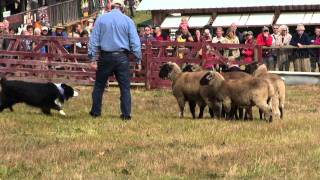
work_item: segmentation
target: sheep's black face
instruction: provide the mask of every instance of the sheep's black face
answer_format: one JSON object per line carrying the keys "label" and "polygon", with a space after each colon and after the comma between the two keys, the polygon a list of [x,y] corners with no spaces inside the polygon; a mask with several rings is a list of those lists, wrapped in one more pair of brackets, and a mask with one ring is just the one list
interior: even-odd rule
{"label": "sheep's black face", "polygon": [[211,73],[209,72],[207,73],[202,77],[200,81],[200,85],[208,85],[209,83],[213,78]]}
{"label": "sheep's black face", "polygon": [[193,72],[193,65],[189,64],[185,65],[185,66],[182,70],[182,72]]}
{"label": "sheep's black face", "polygon": [[172,71],[172,67],[168,64],[165,64],[160,67],[159,77],[162,79],[168,78],[169,73]]}

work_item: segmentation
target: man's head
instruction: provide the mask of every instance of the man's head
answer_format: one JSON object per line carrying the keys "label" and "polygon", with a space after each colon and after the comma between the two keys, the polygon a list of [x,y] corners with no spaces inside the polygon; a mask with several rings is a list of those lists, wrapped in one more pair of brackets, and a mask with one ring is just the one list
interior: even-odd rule
{"label": "man's head", "polygon": [[274,34],[278,34],[279,32],[279,25],[273,25],[272,29]]}
{"label": "man's head", "polygon": [[222,37],[224,32],[222,27],[217,27],[216,30],[216,36],[218,37]]}
{"label": "man's head", "polygon": [[125,0],[112,0],[111,9],[118,9],[123,12],[124,12],[124,6],[125,8],[124,1]]}
{"label": "man's head", "polygon": [[280,33],[283,37],[284,36],[288,33],[289,29],[287,25],[281,25],[279,28]]}
{"label": "man's head", "polygon": [[27,25],[26,30],[28,31],[29,35],[33,35],[33,31],[34,29],[32,25]]}
{"label": "man's head", "polygon": [[182,26],[181,29],[182,34],[188,34],[189,30],[188,31],[188,27],[184,26]]}
{"label": "man's head", "polygon": [[262,29],[262,33],[265,35],[269,35],[269,28],[266,26],[265,25]]}
{"label": "man's head", "polygon": [[157,34],[161,34],[161,28],[158,26],[156,26],[154,32]]}
{"label": "man's head", "polygon": [[298,24],[296,30],[299,35],[302,35],[304,33],[305,29],[304,25],[302,24]]}
{"label": "man's head", "polygon": [[315,33],[318,38],[320,35],[320,26],[316,26],[318,27],[315,27]]}
{"label": "man's head", "polygon": [[77,33],[78,31],[79,35],[82,31],[82,24],[81,23],[77,23],[75,29]]}
{"label": "man's head", "polygon": [[237,25],[234,23],[232,23],[230,27],[231,30],[235,32],[237,29]]}
{"label": "man's head", "polygon": [[151,29],[153,29],[149,26],[146,26],[144,29],[145,36],[146,34],[147,36],[151,34]]}

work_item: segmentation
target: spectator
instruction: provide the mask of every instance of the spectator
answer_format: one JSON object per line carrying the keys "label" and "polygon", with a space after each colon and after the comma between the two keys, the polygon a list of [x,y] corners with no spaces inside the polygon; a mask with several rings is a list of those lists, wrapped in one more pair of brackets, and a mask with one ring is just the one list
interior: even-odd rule
{"label": "spectator", "polygon": [[[25,51],[32,51],[33,43],[33,41],[29,39],[23,39],[22,42],[24,44],[23,47]],[[22,31],[22,35],[26,36],[30,36],[31,35],[28,30],[24,29]]]}
{"label": "spectator", "polygon": [[[239,40],[237,36],[235,35],[235,31],[231,28],[229,28],[227,32],[227,35],[224,40],[223,43],[228,44],[239,44]],[[238,48],[229,48],[224,51],[224,56],[228,58],[229,60],[233,61],[237,60],[240,56],[240,52]]]}
{"label": "spectator", "polygon": [[231,28],[231,32],[232,30],[237,37],[238,37],[239,43],[242,42],[240,43],[244,43],[242,34],[237,30],[237,25],[234,23],[232,23],[230,27]]}
{"label": "spectator", "polygon": [[203,38],[201,35],[201,33],[199,29],[198,28],[195,32],[194,42],[202,42]]}
{"label": "spectator", "polygon": [[40,36],[41,35],[41,31],[40,28],[35,28],[34,31],[34,36]]}
{"label": "spectator", "polygon": [[18,31],[16,28],[9,28],[9,35],[16,35]]}
{"label": "spectator", "polygon": [[[289,34],[289,30],[288,26],[284,25],[281,25],[279,28],[280,33],[275,40],[275,46],[279,46],[282,47],[290,45],[291,38],[292,38],[291,34]],[[280,48],[278,54],[278,69],[281,71],[289,71],[290,63],[288,56],[289,54],[289,50]]]}
{"label": "spectator", "polygon": [[28,35],[33,35],[33,33],[34,27],[31,25],[27,25],[27,28],[26,28],[28,32]]}
{"label": "spectator", "polygon": [[[80,37],[87,38],[89,37],[89,32],[87,30],[83,30],[80,36]],[[82,48],[87,48],[87,43],[81,43]]]}
{"label": "spectator", "polygon": [[151,26],[146,26],[144,29],[144,33],[145,31],[144,35],[140,38],[140,41],[143,41],[141,42],[146,41],[155,41],[155,39],[152,35],[151,30],[152,29]]}
{"label": "spectator", "polygon": [[[262,28],[262,32],[257,36],[256,41],[257,45],[265,46],[270,47],[272,44],[272,37],[269,33],[269,28],[265,26]],[[275,68],[273,56],[271,55],[271,51],[268,49],[264,49],[263,52],[262,56],[263,60],[263,64],[267,64],[266,65],[268,69],[269,70],[274,70]]]}
{"label": "spectator", "polygon": [[304,45],[309,45],[311,44],[310,37],[304,32],[305,30],[305,28],[303,24],[298,24],[296,29],[297,33],[293,34],[290,44],[298,47],[298,49],[293,51],[292,56],[293,54],[293,59],[294,69],[295,71],[310,72],[310,65],[309,52],[307,49],[303,49],[304,47]]}
{"label": "spectator", "polygon": [[0,50],[4,50],[4,46],[3,48],[4,42],[4,38],[1,37],[4,33],[4,26],[2,22],[0,22],[0,46]]}
{"label": "spectator", "polygon": [[[254,50],[253,48],[250,48],[242,50],[242,54],[244,55],[244,60],[243,58],[244,63],[248,64],[252,63],[253,60]],[[248,31],[245,35],[246,35],[245,40],[245,44],[247,45],[251,45],[253,46],[254,44],[253,33],[252,31]]]}
{"label": "spectator", "polygon": [[80,36],[83,30],[82,24],[81,23],[77,23],[75,26],[75,33],[76,33]]}
{"label": "spectator", "polygon": [[[317,65],[318,67],[319,72],[320,70],[320,49],[318,48],[314,50],[314,54],[313,58],[311,62],[311,71],[314,72],[316,71]],[[320,45],[320,26],[316,26],[318,27],[315,27],[315,39],[313,40],[313,44],[316,45]]]}
{"label": "spectator", "polygon": [[63,24],[58,23],[56,27],[55,33],[54,31],[52,34],[52,36],[61,36],[67,38],[67,35],[64,31],[65,27],[63,26],[61,25]]}
{"label": "spectator", "polygon": [[272,26],[273,34],[271,34],[272,38],[272,43],[273,41],[272,45],[275,46],[275,44],[277,37],[280,33],[279,29],[279,25],[274,25]]}
{"label": "spectator", "polygon": [[205,29],[204,32],[203,37],[206,42],[211,42],[212,40],[212,36],[209,29]]}
{"label": "spectator", "polygon": [[41,32],[42,36],[48,36],[49,29],[47,28],[49,27],[44,26],[40,29],[43,30]]}
{"label": "spectator", "polygon": [[88,22],[87,27],[86,25],[86,29],[90,35],[90,33],[91,33],[93,28],[94,22],[94,20],[93,19],[89,19]]}
{"label": "spectator", "polygon": [[179,29],[182,30],[182,28],[186,28],[189,29],[188,20],[188,18],[184,16],[181,18],[181,21],[179,25]]}
{"label": "spectator", "polygon": [[[275,46],[276,39],[278,38],[279,34],[279,25],[276,25],[276,24],[272,26],[273,34],[271,34],[272,38],[272,46]],[[277,49],[272,49],[271,52],[272,55],[274,60],[274,66],[276,66],[278,59],[278,53],[279,53]]]}
{"label": "spectator", "polygon": [[192,36],[187,27],[188,26],[183,26],[181,29],[181,38],[185,39],[187,43],[188,42],[193,42],[194,41]]}
{"label": "spectator", "polygon": [[156,26],[155,29],[154,37],[156,41],[163,41],[167,40],[167,36],[166,38],[162,33],[162,31],[160,27],[158,26]]}
{"label": "spectator", "polygon": [[223,42],[225,38],[223,36],[224,32],[222,27],[217,27],[216,30],[216,36],[212,39],[212,43],[222,43]]}
{"label": "spectator", "polygon": [[144,36],[145,32],[144,31],[144,27],[140,27],[139,32],[139,37],[142,38]]}

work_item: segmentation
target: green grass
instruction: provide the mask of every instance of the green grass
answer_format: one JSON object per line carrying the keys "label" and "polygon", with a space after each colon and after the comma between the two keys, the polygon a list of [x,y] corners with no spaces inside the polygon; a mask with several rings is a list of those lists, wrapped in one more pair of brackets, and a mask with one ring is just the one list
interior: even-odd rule
{"label": "green grass", "polygon": [[284,120],[276,120],[270,124],[260,120],[248,121],[230,121],[209,119],[207,112],[204,120],[192,120],[188,110],[185,119],[178,118],[178,106],[169,90],[162,90],[146,91],[142,89],[136,89],[132,91],[133,101],[133,121],[126,123],[119,120],[119,93],[117,88],[112,88],[104,95],[103,117],[96,119],[90,118],[88,114],[91,101],[91,87],[80,87],[80,96],[69,101],[65,105],[65,111],[68,117],[62,117],[55,111],[52,116],[45,116],[37,109],[26,106],[22,104],[15,106],[13,113],[6,110],[0,114],[0,179],[320,179],[320,173],[320,86],[289,86],[287,93],[287,100]]}
{"label": "green grass", "polygon": [[148,23],[152,22],[151,19],[151,12],[147,11],[138,11],[135,13],[135,17],[133,18],[133,22],[134,21],[136,25],[138,25],[145,22],[145,23],[148,22]]}

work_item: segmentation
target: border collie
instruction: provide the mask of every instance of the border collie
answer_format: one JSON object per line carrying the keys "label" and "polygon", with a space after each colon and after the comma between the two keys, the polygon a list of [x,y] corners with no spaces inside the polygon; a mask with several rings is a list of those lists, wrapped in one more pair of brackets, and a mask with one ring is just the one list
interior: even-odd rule
{"label": "border collie", "polygon": [[12,106],[17,103],[25,103],[32,106],[40,108],[44,114],[50,115],[51,114],[50,110],[53,109],[57,110],[61,115],[66,116],[65,112],[62,110],[62,106],[65,100],[67,100],[72,97],[78,96],[78,92],[73,89],[72,87],[65,84],[57,84],[49,82],[47,83],[38,83],[28,82],[13,80],[6,80],[6,78],[2,77],[0,83],[2,88],[0,95],[0,112],[2,112],[5,108],[9,108],[12,112],[13,110]]}

